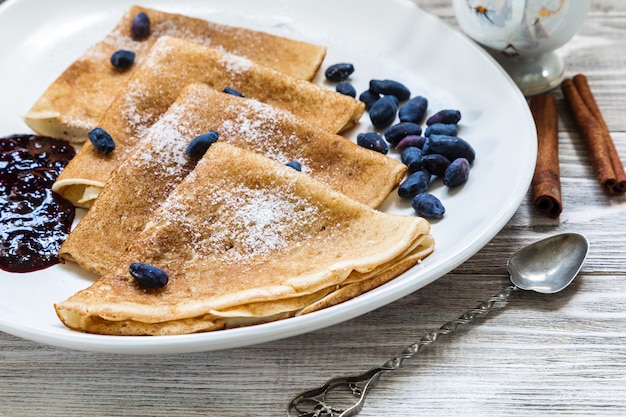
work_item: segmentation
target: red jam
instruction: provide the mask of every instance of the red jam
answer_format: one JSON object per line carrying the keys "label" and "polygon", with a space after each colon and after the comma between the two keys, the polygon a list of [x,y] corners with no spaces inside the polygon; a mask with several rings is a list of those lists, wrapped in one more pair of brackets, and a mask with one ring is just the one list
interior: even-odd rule
{"label": "red jam", "polygon": [[46,268],[59,262],[57,255],[60,246],[69,233],[76,212],[72,204],[52,191],[52,185],[61,171],[75,154],[74,148],[64,141],[33,135],[13,135],[0,139],[0,269],[11,272],[30,272]]}

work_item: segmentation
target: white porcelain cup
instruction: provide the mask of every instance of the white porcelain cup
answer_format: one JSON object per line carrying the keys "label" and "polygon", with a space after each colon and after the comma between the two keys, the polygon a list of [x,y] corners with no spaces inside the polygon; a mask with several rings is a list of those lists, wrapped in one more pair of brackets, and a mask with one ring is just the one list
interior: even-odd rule
{"label": "white porcelain cup", "polygon": [[462,31],[486,49],[504,68],[525,95],[537,94],[558,86],[565,74],[565,65],[562,58],[554,51],[572,38],[582,24],[589,8],[590,0],[452,0],[457,21]]}

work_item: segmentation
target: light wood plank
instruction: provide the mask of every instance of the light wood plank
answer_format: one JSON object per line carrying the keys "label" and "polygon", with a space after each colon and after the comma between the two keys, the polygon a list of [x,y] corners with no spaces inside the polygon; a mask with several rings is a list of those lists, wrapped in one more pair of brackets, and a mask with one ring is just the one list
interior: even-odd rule
{"label": "light wood plank", "polygon": [[[591,169],[586,149],[557,90],[560,122],[559,145],[565,211],[559,220],[548,219],[534,212],[528,196],[503,231],[470,260],[440,280],[392,304],[345,323],[297,337],[240,349],[180,355],[130,356],[71,351],[37,344],[0,332],[0,416],[224,416],[284,416],[288,400],[301,390],[315,387],[333,376],[357,373],[379,365],[430,330],[454,318],[507,285],[506,259],[517,249],[548,234],[570,231],[585,233],[593,245],[579,280],[556,297],[517,292],[507,306],[498,306],[490,315],[441,339],[395,373],[384,377],[359,416],[557,416],[626,416],[626,206],[626,197],[608,197],[601,191]],[[626,155],[626,4],[617,0],[596,0],[580,33],[562,51],[568,63],[568,74],[586,73],[621,154]],[[455,26],[450,0],[416,0],[421,7]]]}

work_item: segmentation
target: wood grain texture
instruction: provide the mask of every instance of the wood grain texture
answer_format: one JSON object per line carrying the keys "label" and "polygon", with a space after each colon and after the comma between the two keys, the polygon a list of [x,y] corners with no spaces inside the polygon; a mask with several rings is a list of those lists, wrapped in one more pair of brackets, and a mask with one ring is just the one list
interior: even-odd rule
{"label": "wood grain texture", "polygon": [[[583,140],[577,132],[559,91],[555,91],[559,113],[559,147],[564,211],[559,219],[550,219],[535,212],[528,195],[506,227],[474,257],[438,281],[394,303],[353,320],[305,335],[235,350],[177,355],[131,356],[72,351],[41,345],[0,333],[0,416],[217,416],[232,417],[285,416],[287,403],[297,392],[318,386],[330,377],[361,372],[386,361],[427,332],[456,317],[508,284],[506,260],[516,249],[552,233],[571,231],[584,233],[591,242],[590,255],[577,282],[556,297],[517,292],[505,309],[499,308],[473,326],[462,328],[454,335],[445,336],[395,373],[383,377],[358,416],[557,416],[626,416],[626,197],[608,197],[600,189],[592,171]],[[580,33],[560,51],[566,57],[569,75],[585,72],[621,155],[626,156],[626,3],[619,0],[596,0]],[[450,0],[416,0],[421,7],[455,26]]]}

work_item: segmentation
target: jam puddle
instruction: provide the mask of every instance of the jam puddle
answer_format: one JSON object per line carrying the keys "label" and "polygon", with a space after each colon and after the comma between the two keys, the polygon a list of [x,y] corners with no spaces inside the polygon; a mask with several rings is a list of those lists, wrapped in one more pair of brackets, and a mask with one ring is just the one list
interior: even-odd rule
{"label": "jam puddle", "polygon": [[26,273],[43,269],[58,263],[57,252],[70,231],[75,212],[72,204],[52,191],[52,185],[61,171],[75,154],[74,148],[66,142],[46,137],[24,134],[5,137],[0,139],[0,269],[10,272]]}

